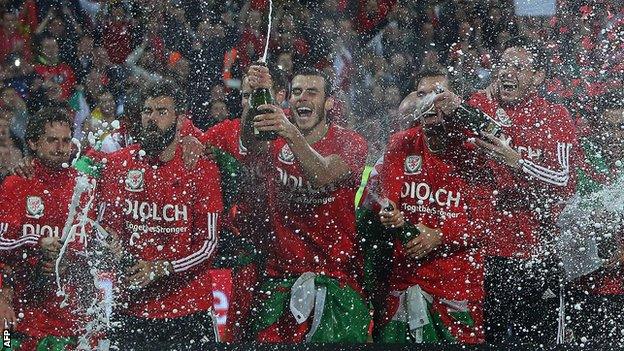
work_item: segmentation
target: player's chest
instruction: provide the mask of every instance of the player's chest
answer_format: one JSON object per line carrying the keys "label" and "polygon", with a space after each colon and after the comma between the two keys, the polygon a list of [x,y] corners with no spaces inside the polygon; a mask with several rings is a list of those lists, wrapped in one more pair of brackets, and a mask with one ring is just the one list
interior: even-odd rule
{"label": "player's chest", "polygon": [[61,237],[63,228],[68,215],[69,208],[73,186],[69,184],[64,184],[64,186],[46,187],[38,186],[34,186],[25,191],[20,203],[16,204],[17,208],[21,213],[22,219],[22,236],[27,236],[34,235],[42,237]]}
{"label": "player's chest", "polygon": [[197,187],[195,183],[189,179],[181,172],[161,172],[143,167],[133,167],[126,170],[117,181],[117,195],[114,202],[123,212],[126,217],[136,219],[169,222],[186,220],[189,216],[189,204],[195,200]]}
{"label": "player's chest", "polygon": [[400,198],[403,203],[428,207],[441,207],[460,210],[464,208],[464,197],[461,195],[466,191],[464,182],[453,171],[452,167],[446,164],[437,158],[427,154],[420,153],[419,150],[407,150],[398,160],[398,164],[394,165],[396,168],[401,180]]}
{"label": "player's chest", "polygon": [[[305,194],[309,196],[322,196],[327,195],[337,190],[337,186],[332,184],[321,187],[316,186],[310,181],[287,144],[275,149],[277,150],[273,153],[274,159],[272,173],[272,181],[282,194],[294,193],[299,194]],[[321,147],[317,152],[323,156],[326,152]]]}
{"label": "player's chest", "polygon": [[[521,154],[523,158],[537,161],[543,158],[544,150],[548,149],[548,145],[557,137],[556,132],[543,116],[545,116],[545,112],[538,109],[523,109],[516,111],[511,111],[507,113],[496,113],[499,115],[504,115],[506,121],[502,130],[503,134],[501,137],[504,143],[508,145]],[[500,107],[497,111],[501,111]]]}

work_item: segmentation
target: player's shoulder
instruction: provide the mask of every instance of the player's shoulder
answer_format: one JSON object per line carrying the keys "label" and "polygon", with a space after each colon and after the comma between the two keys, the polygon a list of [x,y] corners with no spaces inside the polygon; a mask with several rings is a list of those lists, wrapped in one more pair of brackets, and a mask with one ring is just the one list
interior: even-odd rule
{"label": "player's shoulder", "polygon": [[20,176],[14,175],[10,175],[4,179],[1,185],[2,192],[7,193],[7,194],[13,192],[18,191],[18,189],[23,188],[29,187],[29,185],[34,181]]}
{"label": "player's shoulder", "polygon": [[414,143],[415,140],[421,136],[422,132],[422,128],[420,126],[416,126],[411,128],[399,131],[393,134],[389,137],[388,148],[398,149],[403,148]]}
{"label": "player's shoulder", "polygon": [[101,160],[104,164],[104,175],[109,176],[115,174],[121,174],[120,170],[126,169],[132,166],[134,158],[140,150],[140,146],[135,144],[122,148],[114,152],[108,154]]}
{"label": "player's shoulder", "polygon": [[550,111],[550,113],[554,118],[558,118],[563,119],[561,120],[571,121],[571,117],[568,109],[562,104],[553,102],[546,99],[543,99],[543,105],[545,110]]}
{"label": "player's shoulder", "polygon": [[335,141],[343,145],[348,145],[352,147],[353,145],[367,146],[367,141],[362,135],[355,131],[335,124],[330,125],[331,131],[333,133]]}
{"label": "player's shoulder", "polygon": [[192,176],[201,178],[217,176],[219,175],[219,168],[217,162],[213,160],[205,158],[200,158],[197,163],[193,169],[188,172]]}
{"label": "player's shoulder", "polygon": [[115,151],[111,153],[107,154],[106,158],[109,162],[113,162],[113,163],[126,160],[132,159],[140,150],[140,145],[136,144],[133,144]]}
{"label": "player's shoulder", "polygon": [[358,140],[365,141],[365,139],[357,132],[351,129],[346,128],[333,123],[330,126],[330,128],[336,137],[341,139],[344,138],[353,138]]}
{"label": "player's shoulder", "polygon": [[474,107],[479,106],[484,106],[489,105],[493,103],[484,90],[478,90],[471,94],[468,99],[468,103],[469,105]]}

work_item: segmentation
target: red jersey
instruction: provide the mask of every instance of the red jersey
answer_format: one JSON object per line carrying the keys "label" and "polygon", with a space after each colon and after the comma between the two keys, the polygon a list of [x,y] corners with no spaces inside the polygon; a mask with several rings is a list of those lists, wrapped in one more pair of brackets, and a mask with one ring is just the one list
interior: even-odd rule
{"label": "red jersey", "polygon": [[233,157],[240,160],[247,154],[247,149],[241,144],[240,133],[241,127],[240,123],[241,121],[240,117],[235,119],[227,119],[213,126],[200,136],[198,138],[202,144],[210,143],[209,144],[228,153]]}
{"label": "red jersey", "polygon": [[212,309],[212,280],[209,272],[211,256],[215,249],[220,225],[220,216],[223,209],[218,169],[212,161],[200,159],[193,170],[184,169],[180,145],[176,150],[174,158],[166,163],[140,155],[140,145],[132,145],[109,156],[99,189],[100,197],[104,202],[102,217],[103,226],[115,228],[120,235],[123,246],[134,258],[149,261],[166,260],[172,263],[173,273],[137,291],[126,291],[124,297],[128,303],[124,313],[138,317],[157,318],[174,318]]}
{"label": "red jersey", "polygon": [[508,139],[511,146],[522,155],[521,170],[515,170],[490,158],[486,161],[492,177],[496,209],[486,244],[486,254],[492,256],[528,258],[541,241],[540,236],[552,234],[556,217],[563,207],[564,203],[575,192],[576,176],[574,166],[578,164],[579,150],[575,126],[566,108],[561,105],[551,103],[536,95],[531,96],[522,103],[510,107],[500,106],[494,101],[490,100],[482,93],[476,93],[469,99],[469,104],[498,119],[503,125],[503,133]]}
{"label": "red jersey", "polygon": [[[40,287],[32,282],[42,279],[34,269],[42,257],[38,242],[45,237],[62,237],[63,229],[68,216],[68,211],[75,184],[76,171],[72,169],[52,170],[35,160],[32,180],[12,175],[6,178],[0,189],[0,260],[13,268],[15,277],[15,314],[23,313],[24,317],[17,325],[18,331],[35,338],[39,338],[47,335],[62,336],[76,336],[79,327],[78,316],[72,312],[75,306],[60,307],[63,298],[56,296],[57,287],[52,277],[48,279],[49,284]],[[71,253],[84,250],[85,236],[75,236],[65,257],[71,257]],[[75,301],[70,296],[68,302]]]}
{"label": "red jersey", "polygon": [[403,291],[412,286],[417,285],[430,294],[445,299],[479,301],[483,295],[483,272],[482,257],[477,246],[490,216],[489,205],[491,198],[484,192],[482,187],[467,183],[464,177],[452,166],[430,152],[426,144],[421,127],[415,127],[395,134],[391,137],[385,154],[380,176],[382,191],[391,201],[395,202],[408,221],[415,225],[421,222],[428,227],[440,229],[442,233],[442,245],[423,259],[416,260],[406,256],[403,245],[399,239],[395,237],[393,274],[390,278],[390,289],[398,291]]}
{"label": "red jersey", "polygon": [[337,155],[348,165],[351,171],[350,177],[344,181],[319,188],[311,184],[285,140],[280,138],[273,142],[269,151],[270,163],[268,179],[269,193],[269,211],[274,232],[274,241],[270,244],[267,263],[267,273],[273,277],[284,277],[297,276],[307,272],[321,273],[346,282],[359,291],[357,279],[361,277],[363,259],[357,248],[354,199],[367,155],[367,143],[358,133],[331,124],[324,138],[313,144],[312,148],[322,156]]}

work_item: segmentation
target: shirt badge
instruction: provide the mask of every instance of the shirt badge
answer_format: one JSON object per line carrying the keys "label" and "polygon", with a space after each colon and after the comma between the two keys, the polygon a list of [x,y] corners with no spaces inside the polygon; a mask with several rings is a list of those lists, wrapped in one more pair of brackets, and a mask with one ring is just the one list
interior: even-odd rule
{"label": "shirt badge", "polygon": [[132,192],[140,192],[144,190],[144,186],[143,173],[141,170],[129,170],[125,182],[125,189]]}
{"label": "shirt badge", "polygon": [[279,155],[278,156],[279,161],[286,164],[291,165],[294,163],[295,158],[290,148],[287,144],[285,144],[280,151]]}
{"label": "shirt badge", "polygon": [[44,204],[41,198],[37,196],[28,196],[26,199],[26,216],[29,218],[33,218],[37,219],[42,217],[44,214]]}
{"label": "shirt badge", "polygon": [[509,127],[513,124],[510,118],[507,114],[504,109],[499,107],[496,111],[495,115],[497,120],[503,127]]}
{"label": "shirt badge", "polygon": [[404,168],[404,173],[407,175],[415,175],[420,173],[422,169],[422,157],[419,155],[410,155],[405,159]]}

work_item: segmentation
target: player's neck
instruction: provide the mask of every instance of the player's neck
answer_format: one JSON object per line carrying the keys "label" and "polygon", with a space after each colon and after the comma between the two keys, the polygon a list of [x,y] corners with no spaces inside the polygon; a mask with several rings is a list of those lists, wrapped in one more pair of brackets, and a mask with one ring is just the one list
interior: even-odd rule
{"label": "player's neck", "polygon": [[315,143],[324,138],[328,130],[329,124],[324,120],[319,123],[313,128],[307,131],[302,131],[302,135],[303,134],[308,144],[311,145]]}
{"label": "player's neck", "polygon": [[176,132],[176,135],[173,141],[161,152],[159,156],[159,160],[162,162],[166,162],[170,161],[174,158],[176,149],[178,145],[180,139],[179,132]]}

